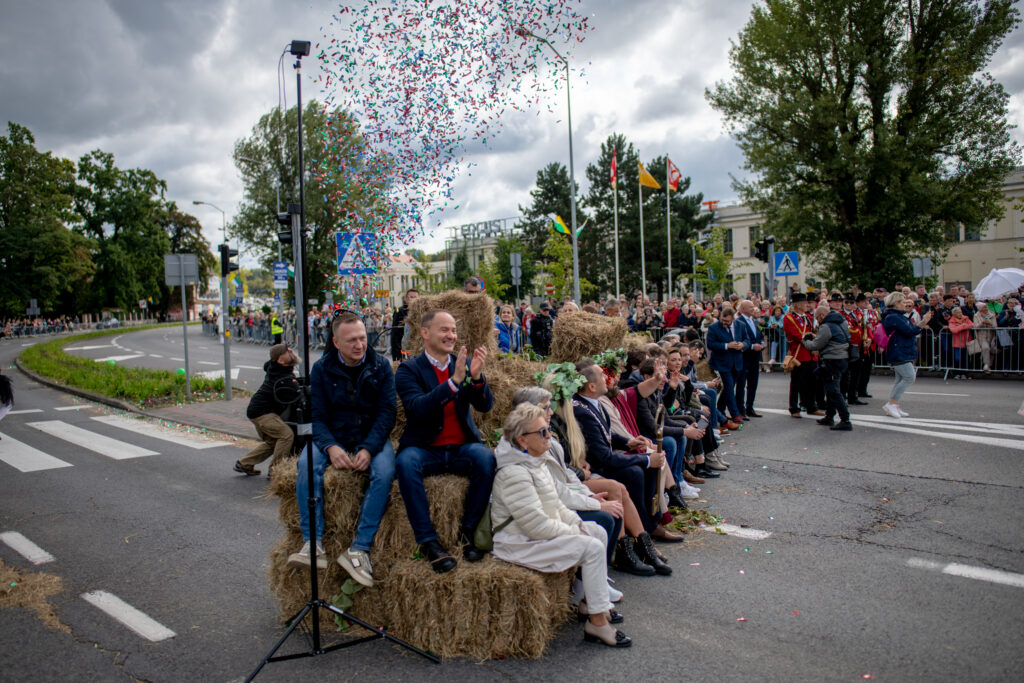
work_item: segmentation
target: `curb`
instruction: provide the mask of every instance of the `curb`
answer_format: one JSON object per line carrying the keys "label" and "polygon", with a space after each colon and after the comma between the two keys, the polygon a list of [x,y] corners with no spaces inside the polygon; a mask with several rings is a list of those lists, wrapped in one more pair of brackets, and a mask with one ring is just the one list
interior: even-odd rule
{"label": "curb", "polygon": [[208,425],[192,421],[187,421],[176,417],[172,419],[167,416],[143,410],[124,401],[104,396],[66,385],[61,384],[49,378],[42,376],[23,365],[18,355],[14,360],[16,366],[20,372],[30,379],[51,388],[88,400],[153,419],[164,420],[213,432],[248,440],[253,440],[253,435],[213,428]]}

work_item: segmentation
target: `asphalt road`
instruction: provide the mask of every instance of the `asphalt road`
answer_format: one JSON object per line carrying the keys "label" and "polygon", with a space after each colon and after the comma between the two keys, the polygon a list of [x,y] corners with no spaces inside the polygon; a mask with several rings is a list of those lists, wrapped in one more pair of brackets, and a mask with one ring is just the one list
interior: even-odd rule
{"label": "asphalt road", "polygon": [[[730,523],[771,534],[760,540],[702,531],[681,546],[661,546],[674,568],[674,576],[643,579],[613,574],[626,597],[620,608],[635,646],[623,652],[583,643],[579,626],[566,624],[542,661],[447,662],[437,667],[379,641],[319,658],[269,665],[257,680],[464,679],[799,681],[994,681],[1019,680],[1024,661],[1024,532],[1020,512],[1024,507],[1024,421],[1016,412],[1024,396],[1022,382],[920,379],[903,401],[911,420],[884,418],[879,407],[892,379],[874,377],[872,405],[854,411],[855,432],[835,433],[785,414],[785,377],[763,377],[757,404],[765,415],[725,443],[730,472],[704,487],[701,502]],[[64,591],[53,600],[70,636],[49,631],[22,609],[0,610],[0,681],[239,680],[252,670],[282,631],[265,578],[269,549],[281,532],[274,501],[261,498],[265,479],[235,475],[230,466],[244,451],[237,443],[156,425],[129,432],[122,423],[95,420],[112,412],[94,405],[62,411],[81,402],[7,370],[20,347],[17,341],[0,346],[0,364],[14,377],[17,405],[0,425],[0,559],[23,572],[48,572],[64,579]],[[99,591],[115,596],[175,634],[154,642],[138,635],[81,596]],[[119,335],[118,344],[147,356],[126,361],[169,368],[177,333],[159,330]],[[36,565],[7,543],[18,533],[55,559]],[[112,452],[124,456],[132,445],[153,453],[118,460],[91,450],[104,446],[98,434],[124,444]],[[239,365],[259,366],[266,348],[239,345]],[[208,337],[189,347],[214,362],[223,349]],[[65,463],[60,466],[16,447],[14,440]],[[8,462],[47,464],[53,468],[25,472]]]}

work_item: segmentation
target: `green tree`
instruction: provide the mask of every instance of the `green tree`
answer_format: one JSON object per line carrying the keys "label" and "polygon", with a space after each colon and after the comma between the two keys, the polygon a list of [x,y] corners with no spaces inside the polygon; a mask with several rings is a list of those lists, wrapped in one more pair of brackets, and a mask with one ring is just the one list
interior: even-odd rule
{"label": "green tree", "polygon": [[[309,234],[307,264],[332,264],[336,261],[334,232],[356,230],[378,232],[390,220],[396,220],[383,197],[383,183],[387,176],[387,160],[373,156],[368,150],[355,119],[345,111],[329,111],[315,101],[309,101],[303,109],[303,128],[305,224]],[[298,204],[298,172],[297,108],[293,107],[283,114],[276,108],[259,119],[249,136],[235,142],[234,159],[243,181],[244,196],[230,230],[254,248],[266,266],[276,259],[278,223],[276,219],[279,196],[282,213],[290,200]],[[322,265],[308,272],[318,280],[309,282],[309,290],[334,289],[333,282],[322,282],[333,277],[334,268]]]}
{"label": "green tree", "polygon": [[0,316],[23,316],[30,299],[36,299],[43,315],[77,313],[82,310],[94,270],[92,259],[95,242],[69,230],[65,225],[76,220],[73,210],[75,171],[73,162],[36,150],[34,137],[28,129],[9,121],[7,137],[0,137],[0,269],[5,274],[0,279]]}
{"label": "green tree", "polygon": [[1006,91],[983,70],[1006,35],[1020,23],[1014,0],[769,0],[756,6],[729,54],[735,77],[705,92],[710,105],[721,112],[743,151],[754,179],[735,182],[735,187],[754,210],[765,214],[765,230],[817,262],[829,281],[868,287],[911,278],[911,255],[924,254],[942,260],[959,225],[982,225],[1002,215],[1001,184],[1020,159],[1020,148],[1010,140]]}
{"label": "green tree", "polygon": [[734,253],[725,249],[725,229],[720,227],[713,227],[707,235],[707,240],[702,244],[695,245],[696,254],[698,262],[695,274],[691,271],[701,286],[704,293],[718,293],[726,285],[733,268],[732,259]]}
{"label": "green tree", "polygon": [[[180,211],[175,202],[169,202],[156,211],[156,221],[169,239],[169,253],[196,254],[199,266],[199,292],[208,290],[211,275],[219,268],[219,260],[213,254],[209,243],[202,234],[202,226],[195,216]],[[163,311],[171,301],[180,302],[180,291],[176,296],[168,290],[171,299],[164,302]],[[187,300],[190,305],[193,300],[187,287]]]}
{"label": "green tree", "polygon": [[421,293],[430,294],[438,293],[445,288],[444,278],[439,279],[437,275],[426,262],[418,262],[413,268],[415,275],[418,279]]}
{"label": "green tree", "polygon": [[[515,224],[521,240],[527,247],[532,260],[540,260],[548,239],[548,234],[551,223],[549,216],[558,214],[570,226],[571,205],[570,188],[567,168],[560,163],[551,162],[537,173],[536,186],[530,193],[532,201],[529,207],[518,206],[522,219]],[[577,205],[577,223],[581,226],[585,218],[581,212],[581,207]],[[528,260],[525,253],[524,261]]]}
{"label": "green tree", "polygon": [[468,253],[465,245],[456,255],[453,261],[451,275],[448,281],[448,288],[453,289],[462,289],[466,279],[473,275],[469,262]]}
{"label": "green tree", "polygon": [[[536,283],[541,287],[548,283],[553,284],[555,288],[554,297],[560,299],[573,294],[572,279],[573,266],[572,247],[568,237],[549,228],[548,237],[542,255],[545,260],[542,266],[543,272],[534,277],[538,280],[544,281]],[[598,293],[597,287],[581,276],[580,283],[580,296],[584,301]]]}
{"label": "green tree", "polygon": [[533,290],[531,284],[537,272],[537,261],[531,258],[530,251],[525,242],[515,236],[506,236],[497,238],[493,257],[488,260],[494,263],[488,267],[493,267],[493,273],[496,283],[508,288],[503,290],[503,297],[514,297],[517,290],[516,286],[512,284],[511,265],[511,253],[519,253],[522,257],[521,274],[521,283],[518,288],[520,298],[526,298]]}
{"label": "green tree", "polygon": [[166,300],[167,293],[163,275],[163,255],[170,251],[170,239],[157,219],[165,204],[166,183],[148,169],[118,169],[111,153],[95,150],[82,156],[78,164],[78,184],[75,190],[75,209],[82,222],[75,228],[97,242],[98,250],[95,260],[97,271],[91,292],[92,308],[112,307],[130,311],[140,299]]}
{"label": "green tree", "polygon": [[502,279],[501,267],[499,263],[493,255],[488,255],[481,261],[476,274],[484,280],[489,295],[497,301],[507,301],[508,293],[510,289],[510,285]]}

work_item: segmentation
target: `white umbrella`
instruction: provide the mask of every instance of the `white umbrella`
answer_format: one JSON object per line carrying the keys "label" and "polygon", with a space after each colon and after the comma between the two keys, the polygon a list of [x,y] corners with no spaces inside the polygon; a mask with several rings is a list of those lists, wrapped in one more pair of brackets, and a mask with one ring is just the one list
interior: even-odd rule
{"label": "white umbrella", "polygon": [[1016,293],[1024,281],[1024,271],[1016,268],[1005,268],[1003,269],[992,269],[989,274],[982,279],[974,291],[977,300],[992,300],[1011,293]]}

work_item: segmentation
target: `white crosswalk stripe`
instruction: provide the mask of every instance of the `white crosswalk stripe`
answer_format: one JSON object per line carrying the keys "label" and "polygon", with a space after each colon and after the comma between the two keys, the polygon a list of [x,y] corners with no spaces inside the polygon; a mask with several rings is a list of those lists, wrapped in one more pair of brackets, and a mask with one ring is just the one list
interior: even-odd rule
{"label": "white crosswalk stripe", "polygon": [[101,590],[97,590],[88,593],[82,594],[82,598],[107,614],[140,636],[153,642],[158,642],[166,639],[175,637],[175,633],[136,608],[110,593]]}
{"label": "white crosswalk stripe", "polygon": [[113,361],[115,362],[132,359],[143,357],[146,354],[129,354],[127,355],[119,355],[96,359],[95,358],[96,362],[106,362]]}
{"label": "white crosswalk stripe", "polygon": [[178,432],[144,420],[129,418],[116,415],[108,415],[91,418],[96,421],[135,433],[194,449],[207,449],[227,445],[223,442],[201,436]]}
{"label": "white crosswalk stripe", "polygon": [[13,438],[6,434],[0,434],[0,460],[22,472],[32,472],[67,467],[72,467],[71,463],[61,460]]}
{"label": "white crosswalk stripe", "polygon": [[54,561],[55,557],[37,545],[20,533],[8,531],[0,534],[0,540],[14,550],[35,564],[40,564]]}
{"label": "white crosswalk stripe", "polygon": [[154,455],[158,455],[158,452],[139,447],[132,444],[89,431],[61,421],[53,420],[27,423],[28,426],[55,437],[113,459],[117,460]]}

